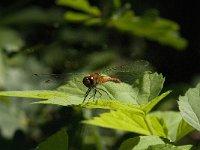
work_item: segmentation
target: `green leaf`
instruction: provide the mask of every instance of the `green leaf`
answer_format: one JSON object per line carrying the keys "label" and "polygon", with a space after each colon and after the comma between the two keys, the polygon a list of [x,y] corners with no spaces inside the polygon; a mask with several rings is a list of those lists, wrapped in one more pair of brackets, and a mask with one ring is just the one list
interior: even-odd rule
{"label": "green leaf", "polygon": [[146,15],[141,17],[137,16],[134,15],[132,11],[128,10],[123,15],[119,16],[113,16],[113,17],[108,23],[108,27],[113,27],[119,30],[130,33],[137,36],[141,37],[145,37],[151,40],[157,41],[162,44],[171,46],[177,49],[182,49],[186,47],[187,45],[187,41],[183,38],[180,37],[178,33],[179,27],[175,22],[155,16],[152,17],[152,15],[148,16]]}
{"label": "green leaf", "polygon": [[[29,98],[48,99],[46,100],[45,100],[37,102],[35,103],[48,104],[54,104],[66,106],[71,105],[77,105],[82,104],[85,92],[87,91],[82,89],[87,89],[79,82],[70,81],[67,85],[61,87],[56,90],[41,90],[23,91],[2,91],[0,92],[0,96],[4,96],[23,97]],[[103,100],[105,101],[100,102],[100,107],[107,107],[109,102],[110,101]],[[91,106],[89,105],[86,103],[85,107],[86,106],[92,107],[92,105],[94,105],[93,101],[91,104]],[[114,101],[114,103],[116,102],[115,106],[120,105],[117,101]],[[111,101],[109,106],[113,106],[113,105],[113,101]],[[104,94],[102,97],[104,96],[108,98],[108,96]],[[124,104],[121,104],[121,108],[122,107],[124,107]],[[95,100],[98,101],[102,99],[100,99]],[[123,95],[121,96],[126,96],[122,93]],[[115,97],[114,95],[113,98]]]}
{"label": "green leaf", "polygon": [[3,49],[7,50],[9,52],[15,51],[15,52],[20,50],[24,45],[25,44],[21,37],[20,36],[17,32],[13,30],[8,28],[4,28],[0,27],[0,50]]}
{"label": "green leaf", "polygon": [[16,26],[23,25],[41,23],[46,24],[44,23],[49,23],[49,24],[57,22],[62,21],[63,17],[63,16],[62,12],[58,9],[45,9],[45,10],[39,7],[26,7],[23,9],[18,9],[18,10],[13,12],[13,10],[9,15],[9,13],[3,16],[0,21],[0,24],[7,25],[18,25]]}
{"label": "green leaf", "polygon": [[[45,99],[45,100],[37,102],[34,103],[49,104],[55,104],[64,106],[80,104],[81,103],[79,99],[77,99],[72,96],[71,97],[69,95],[63,92],[58,91],[54,90],[35,90],[31,91],[8,91],[0,92],[0,96],[10,96],[17,97],[32,98]],[[72,100],[69,100],[69,96],[71,99]]]}
{"label": "green leaf", "polygon": [[[156,102],[152,103],[145,106],[144,105],[142,110],[141,107],[143,107],[139,105],[135,105],[141,100],[137,98],[138,94],[137,92],[138,90],[129,85],[125,83],[116,83],[110,82],[100,85],[98,85],[98,87],[106,91],[107,91],[107,95],[105,92],[100,93],[102,94],[101,98],[98,92],[95,99],[89,99],[89,97],[93,96],[93,92],[91,92],[86,100],[87,103],[84,103],[82,106],[90,108],[94,108],[117,109],[134,111],[135,113],[144,114],[143,110],[144,108],[145,112],[150,111],[154,105],[158,103]],[[66,85],[60,87],[56,90],[44,90],[22,91],[4,91],[0,92],[1,97],[2,96],[9,96],[22,97],[33,98],[46,99],[41,101],[34,103],[49,104],[55,104],[64,106],[73,105],[78,105],[82,104],[84,97],[85,93],[88,89],[82,84],[82,80],[84,76],[85,75],[83,75],[72,78]],[[158,101],[168,94],[167,93],[162,95],[155,100],[153,101]],[[154,83],[150,83],[148,84],[152,84]],[[94,100],[95,102],[92,101]]]}
{"label": "green leaf", "polygon": [[158,144],[156,145],[151,145],[146,149],[149,150],[192,150],[193,146],[191,145],[177,146],[170,144]]}
{"label": "green leaf", "polygon": [[165,122],[166,124],[168,135],[169,137],[167,138],[174,142],[180,139],[187,134],[193,130],[193,128],[182,120],[182,118],[179,112],[167,111],[163,112],[159,111],[154,112],[150,113],[150,116],[155,116],[159,118]]}
{"label": "green leaf", "polygon": [[163,74],[153,73],[146,72],[139,80],[138,79],[134,85],[134,91],[138,93],[134,94],[138,96],[134,98],[137,99],[139,104],[145,104],[157,97],[163,87],[164,80],[165,80],[162,75]]}
{"label": "green leaf", "polygon": [[63,129],[59,131],[53,135],[49,137],[43,142],[37,146],[35,150],[67,150],[68,148],[68,136],[65,129]]}
{"label": "green leaf", "polygon": [[191,126],[186,122],[184,122],[186,121],[182,119],[179,124],[178,129],[176,136],[176,141],[178,141],[183,137],[189,133],[195,130],[194,129],[192,126]]}
{"label": "green leaf", "polygon": [[106,109],[121,110],[131,111],[132,113],[141,115],[145,115],[144,111],[141,109],[140,105],[127,103],[123,103],[118,101],[112,100],[100,100],[96,102],[93,102],[85,103],[81,106],[88,108],[101,108]]}
{"label": "green leaf", "polygon": [[178,146],[173,145],[168,141],[157,136],[139,136],[137,137],[136,137],[128,139],[122,143],[119,150],[190,150],[194,147],[192,145],[188,145]]}
{"label": "green leaf", "polygon": [[84,24],[87,26],[91,26],[98,25],[99,26],[103,24],[103,22],[102,18],[98,17],[94,18],[91,18],[85,21]]}
{"label": "green leaf", "polygon": [[157,97],[146,104],[144,105],[142,105],[142,110],[146,113],[150,112],[154,107],[156,104],[157,104],[170,93],[172,92],[170,91],[166,91],[168,92],[163,93]]}
{"label": "green leaf", "polygon": [[[22,97],[33,98],[48,99],[36,103],[51,104],[56,104],[65,106],[70,105],[77,105],[82,104],[84,97],[85,93],[87,89],[82,83],[82,81],[83,77],[78,77],[70,81],[65,85],[60,87],[56,90],[43,90],[23,91],[1,91],[0,94],[2,96],[7,96]],[[99,99],[97,94],[95,101],[110,99],[110,97],[114,100],[118,100],[122,102],[137,103],[132,97],[132,90],[133,90],[131,86],[127,84],[123,83],[118,84],[116,83],[105,83],[104,85],[100,86],[100,87],[108,92],[109,96],[104,92],[102,92],[102,96]],[[88,97],[93,96],[93,92],[92,91],[89,96]],[[86,101],[93,101],[91,100],[93,99],[89,100],[89,97]],[[106,104],[107,103],[103,104],[106,105]],[[102,108],[102,103],[101,106]]]}
{"label": "green leaf", "polygon": [[33,90],[31,91],[1,91],[0,94],[2,96],[6,96],[21,97],[32,98],[47,99],[59,97],[62,98],[67,98],[66,94],[65,94],[62,92],[50,90]]}
{"label": "green leaf", "polygon": [[68,12],[64,14],[65,19],[72,22],[82,22],[87,20],[91,18],[93,18],[89,15],[84,13],[80,13],[71,11],[68,11]]}
{"label": "green leaf", "polygon": [[91,15],[98,16],[100,16],[101,12],[100,11],[97,7],[91,6],[88,1],[89,0],[72,0],[74,1],[70,0],[57,0],[57,4],[66,6],[77,10],[82,11]]}
{"label": "green leaf", "polygon": [[140,136],[132,138],[131,138],[123,142],[120,147],[119,150],[145,150],[150,146],[152,145],[165,144],[165,141],[161,138],[157,136]]}
{"label": "green leaf", "polygon": [[108,113],[104,113],[99,116],[100,117],[95,117],[94,119],[85,121],[83,122],[92,125],[94,125],[109,128],[116,129],[133,132],[140,134],[147,135],[158,135],[163,137],[167,137],[167,136],[164,129],[165,127],[165,125],[162,121],[155,117],[149,116],[145,116],[141,114],[133,114],[135,113],[130,111],[124,110],[119,110],[115,111],[112,111]]}
{"label": "green leaf", "polygon": [[178,102],[180,111],[183,118],[186,122],[199,131],[200,131],[200,99],[200,84],[199,84],[195,87],[197,88],[190,88],[186,93],[184,96],[180,96]]}
{"label": "green leaf", "polygon": [[5,64],[5,59],[3,50],[0,48],[0,88],[5,87],[5,83],[6,69],[7,68]]}
{"label": "green leaf", "polygon": [[113,4],[116,10],[119,9],[120,9],[121,5],[121,0],[112,0],[113,2]]}
{"label": "green leaf", "polygon": [[[136,99],[133,98],[136,97],[132,94],[134,94],[133,88],[129,85],[125,83],[116,83],[110,82],[97,86],[100,88],[106,91],[110,95],[108,96],[105,92],[101,92],[102,96],[100,98],[98,94],[97,93],[95,101],[106,100],[114,100],[126,103],[138,104],[137,103]],[[87,90],[87,88],[82,84],[82,80],[84,76],[85,75],[78,77],[71,80],[65,85],[58,88],[57,91],[61,92],[67,96],[67,98],[58,101],[54,98],[61,98],[59,97],[53,97],[53,98],[46,101],[41,101],[41,103],[47,103],[51,104],[52,102],[55,104],[62,104],[62,105],[67,101],[71,102],[71,104],[77,104],[75,105],[82,104],[84,97],[85,93]],[[91,91],[86,101],[88,102],[92,102],[94,100],[92,99],[88,99],[94,94]],[[103,104],[106,105],[106,104],[107,103]]]}
{"label": "green leaf", "polygon": [[[133,89],[132,86],[129,85],[125,83],[117,83],[109,82],[111,83],[106,83],[101,85],[100,87],[106,91],[109,95],[109,96],[104,92],[103,92],[101,97],[96,96],[95,102],[92,102],[92,100],[87,99],[87,103],[85,103],[82,105],[83,107],[92,108],[116,109],[133,111],[135,113],[143,114],[144,116],[144,113],[150,111],[157,103],[159,101],[166,96],[169,92],[167,92],[163,94],[151,102],[144,106],[136,105],[140,99],[137,99],[138,94],[136,88]],[[82,83],[83,76],[79,76],[74,78],[68,82],[69,83],[65,85],[60,87],[56,90],[44,90],[22,91],[4,91],[0,92],[1,97],[2,96],[9,96],[22,97],[33,98],[46,99],[35,103],[48,104],[55,104],[64,106],[73,105],[78,105],[82,104],[84,96],[87,89]],[[90,97],[93,93],[91,92],[89,96]],[[150,81],[149,84],[151,84]]]}
{"label": "green leaf", "polygon": [[16,130],[21,130],[25,131],[27,126],[27,117],[24,113],[23,111],[18,108],[13,104],[7,105],[3,105],[5,104],[0,103],[0,115],[1,113],[0,121],[0,125],[1,135],[7,138],[12,138],[15,133]]}

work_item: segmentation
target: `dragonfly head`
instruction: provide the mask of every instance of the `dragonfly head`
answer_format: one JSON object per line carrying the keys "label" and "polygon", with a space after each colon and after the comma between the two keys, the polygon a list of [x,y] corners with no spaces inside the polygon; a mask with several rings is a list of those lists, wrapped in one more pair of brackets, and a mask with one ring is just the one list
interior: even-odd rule
{"label": "dragonfly head", "polygon": [[95,82],[93,77],[91,76],[87,76],[83,78],[83,84],[87,87],[91,88],[95,86]]}

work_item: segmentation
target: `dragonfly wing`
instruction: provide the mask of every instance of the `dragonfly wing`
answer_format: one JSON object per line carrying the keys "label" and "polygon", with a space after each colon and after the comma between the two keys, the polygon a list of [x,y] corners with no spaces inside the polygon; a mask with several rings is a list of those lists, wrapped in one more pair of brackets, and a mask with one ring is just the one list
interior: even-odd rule
{"label": "dragonfly wing", "polygon": [[33,74],[33,78],[35,82],[38,82],[40,87],[45,88],[52,87],[52,85],[57,85],[55,86],[61,85],[66,83],[70,80],[77,80],[79,82],[77,79],[78,78],[82,78],[84,77],[86,73],[63,73],[61,74]]}
{"label": "dragonfly wing", "polygon": [[101,71],[102,73],[107,74],[112,74],[118,72],[136,72],[136,73],[141,71],[142,70],[148,70],[150,67],[150,65],[148,61],[142,60],[137,60],[137,61],[125,63],[119,64],[112,67],[106,68]]}
{"label": "dragonfly wing", "polygon": [[113,67],[110,68],[103,71],[103,73],[112,77],[118,78],[123,82],[130,83],[128,84],[133,84],[137,78],[138,79],[145,71],[152,71],[152,68],[148,61],[139,60],[139,61],[132,62],[120,65]]}

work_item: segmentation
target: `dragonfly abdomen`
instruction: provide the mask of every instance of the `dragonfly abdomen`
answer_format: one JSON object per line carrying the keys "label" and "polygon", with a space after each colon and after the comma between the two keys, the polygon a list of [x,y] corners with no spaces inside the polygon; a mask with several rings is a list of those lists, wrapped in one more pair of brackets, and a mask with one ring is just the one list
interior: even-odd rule
{"label": "dragonfly abdomen", "polygon": [[109,81],[117,83],[121,83],[122,81],[121,80],[117,78],[113,78],[107,77],[105,78],[104,76],[101,80],[101,83],[109,82]]}

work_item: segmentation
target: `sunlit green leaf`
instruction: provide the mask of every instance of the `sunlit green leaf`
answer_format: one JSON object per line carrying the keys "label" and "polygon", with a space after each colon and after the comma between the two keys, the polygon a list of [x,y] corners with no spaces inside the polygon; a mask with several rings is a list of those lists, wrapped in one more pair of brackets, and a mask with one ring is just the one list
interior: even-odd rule
{"label": "sunlit green leaf", "polygon": [[166,91],[168,92],[163,93],[155,98],[155,99],[152,100],[146,104],[142,105],[143,112],[144,111],[147,113],[151,111],[153,107],[157,104],[164,98],[169,94],[172,92],[170,91]]}
{"label": "sunlit green leaf", "polygon": [[116,129],[133,132],[140,134],[147,135],[158,135],[163,137],[167,137],[167,136],[164,129],[165,128],[165,124],[155,117],[147,116],[136,114],[134,114],[134,112],[123,110],[117,111],[112,111],[108,113],[104,113],[97,117],[93,118],[95,119],[83,121],[85,122],[83,123],[109,128]]}
{"label": "sunlit green leaf", "polygon": [[161,138],[157,136],[141,136],[137,137],[131,138],[127,140],[122,143],[119,150],[192,150],[193,146],[191,145],[176,146],[171,143],[165,139]]}
{"label": "sunlit green leaf", "polygon": [[137,81],[134,86],[134,92],[137,92],[135,99],[137,99],[139,104],[145,104],[157,97],[163,87],[164,80],[165,80],[161,74],[156,73],[150,74],[152,73],[146,73],[138,80]]}
{"label": "sunlit green leaf", "polygon": [[120,147],[119,150],[147,150],[148,147],[152,145],[165,144],[165,140],[157,136],[137,136],[139,137],[131,138],[123,142]]}
{"label": "sunlit green leaf", "polygon": [[[98,87],[108,92],[99,91],[101,92],[102,95],[99,95],[100,93],[97,93],[95,97],[93,97],[93,91],[91,91],[91,92],[86,100],[86,103],[82,105],[82,106],[90,108],[96,108],[115,109],[130,110],[142,114],[151,110],[155,105],[159,101],[163,98],[169,93],[167,92],[160,96],[151,103],[147,103],[149,104],[143,106],[137,105],[140,101],[140,99],[136,97],[139,96],[137,92],[139,90],[125,83],[116,83],[110,82],[100,85]],[[83,75],[80,76],[74,77],[74,78],[67,83],[67,84],[60,87],[56,90],[44,90],[22,91],[4,91],[0,92],[1,97],[2,96],[11,96],[20,97],[35,98],[44,99],[44,100],[34,103],[49,104],[55,104],[64,106],[73,105],[79,105],[83,103],[84,96],[87,89],[82,83]],[[152,95],[155,91],[151,90],[148,94]],[[154,81],[154,83],[149,82],[149,86],[156,83],[156,81]],[[145,82],[146,78],[142,80]],[[145,92],[139,92],[142,94]],[[148,77],[147,80],[149,80]],[[139,83],[138,86],[140,86]],[[91,99],[88,98],[91,97]]]}
{"label": "sunlit green leaf", "polygon": [[141,108],[140,105],[128,103],[124,103],[114,100],[100,100],[96,102],[91,102],[82,104],[83,107],[90,108],[101,108],[106,109],[121,110],[131,111],[132,113],[141,115],[145,115],[145,114]]}
{"label": "sunlit green leaf", "polygon": [[35,150],[67,150],[68,148],[68,136],[65,129],[63,129],[61,130],[49,137],[43,142],[37,146]]}
{"label": "sunlit green leaf", "polygon": [[191,145],[177,146],[170,144],[158,144],[156,145],[151,145],[145,150],[192,150],[193,148],[193,146]]}
{"label": "sunlit green leaf", "polygon": [[60,5],[62,5],[75,9],[88,13],[95,16],[99,16],[101,12],[100,11],[97,7],[91,6],[88,1],[89,0],[72,0],[74,1],[70,0],[57,0],[57,3]]}
{"label": "sunlit green leaf", "polygon": [[[56,104],[65,106],[70,105],[77,105],[82,104],[84,97],[85,93],[87,89],[82,83],[82,78],[84,77],[79,77],[77,78],[73,78],[75,79],[70,81],[65,85],[60,87],[56,90],[43,90],[23,91],[4,91],[0,92],[1,97],[2,96],[6,96],[23,97],[32,98],[47,99],[40,102],[38,103],[52,104]],[[117,101],[118,100],[123,102],[136,103],[136,102],[137,101],[132,98],[132,93],[131,91],[133,90],[131,86],[127,84],[123,83],[118,84],[116,83],[107,83],[104,85],[100,86],[100,87],[108,92],[109,93],[102,92],[102,96],[97,95],[95,101],[97,101],[103,99],[112,99]],[[93,94],[93,92],[91,92],[86,101],[88,102],[88,101],[92,102],[94,98],[90,99],[89,99]],[[110,95],[108,97],[107,93],[108,94]]]}
{"label": "sunlit green leaf", "polygon": [[0,94],[2,96],[6,96],[21,97],[31,98],[46,99],[59,97],[62,98],[67,98],[67,95],[62,92],[50,90],[35,90],[31,91],[1,91]]}
{"label": "sunlit green leaf", "polygon": [[176,136],[176,141],[178,141],[183,137],[194,130],[196,130],[186,122],[184,122],[186,121],[182,119],[179,124],[178,129]]}
{"label": "sunlit green leaf", "polygon": [[191,126],[183,122],[182,118],[179,112],[167,111],[163,112],[159,111],[154,112],[150,113],[150,115],[155,116],[163,120],[166,124],[168,135],[170,137],[168,137],[172,142],[173,140],[173,142],[178,140],[193,130],[193,128],[191,128]]}
{"label": "sunlit green leaf", "polygon": [[183,118],[186,122],[196,129],[200,131],[200,99],[200,84],[199,84],[195,87],[197,88],[190,88],[186,93],[184,96],[180,96],[178,102],[180,111]]}

